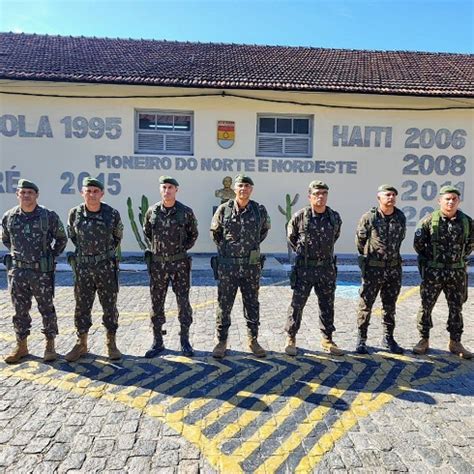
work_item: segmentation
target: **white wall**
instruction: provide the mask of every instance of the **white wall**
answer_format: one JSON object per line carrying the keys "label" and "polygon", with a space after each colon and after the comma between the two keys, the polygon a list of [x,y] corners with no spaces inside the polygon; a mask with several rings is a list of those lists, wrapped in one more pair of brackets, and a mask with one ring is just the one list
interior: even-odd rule
{"label": "white wall", "polygon": [[[286,252],[284,220],[276,205],[284,206],[286,192],[292,195],[301,194],[294,211],[306,204],[307,184],[314,179],[321,179],[330,185],[329,205],[340,212],[344,221],[342,235],[336,251],[354,254],[354,230],[360,215],[376,203],[376,189],[380,183],[391,183],[400,190],[398,206],[405,209],[410,227],[402,252],[412,253],[413,230],[423,208],[436,206],[436,190],[447,181],[464,186],[464,210],[473,216],[473,143],[474,123],[472,110],[414,111],[362,110],[339,109],[265,102],[228,97],[99,99],[11,96],[1,95],[0,102],[0,213],[15,205],[14,184],[19,177],[31,179],[39,184],[42,204],[57,211],[65,221],[68,209],[81,202],[77,187],[78,174],[85,171],[95,176],[101,172],[120,182],[120,193],[106,196],[106,201],[120,210],[125,226],[124,251],[139,251],[130,227],[126,203],[129,196],[133,199],[136,217],[141,194],[146,194],[151,202],[159,201],[158,178],[162,173],[175,176],[180,182],[179,199],[194,209],[199,222],[200,236],[194,251],[209,252],[214,250],[208,232],[213,206],[218,203],[214,195],[225,175],[235,176],[238,172],[236,160],[245,160],[257,170],[248,172],[255,181],[254,199],[264,204],[271,215],[273,228],[264,244],[264,250],[270,252]],[[176,157],[171,155],[172,169],[113,169],[96,163],[96,155],[134,156],[134,110],[143,108],[194,111],[194,156],[199,165],[196,171],[178,171],[174,168]],[[345,162],[333,172],[271,172],[272,165],[278,158],[255,157],[256,121],[259,113],[312,115],[314,119],[313,155],[310,160],[289,158],[287,165],[320,161],[320,168],[328,162]],[[432,107],[472,105],[474,101],[372,96],[366,95],[236,91],[237,94],[270,99],[364,107]],[[30,84],[17,82],[14,87],[0,81],[1,90],[59,94],[94,95],[175,95],[217,91],[114,86],[82,86],[66,84]],[[65,124],[60,121],[65,117],[120,117],[122,133],[119,139],[65,137]],[[234,145],[228,151],[219,147],[216,137],[217,120],[235,121],[236,136]],[[425,147],[408,148],[407,138],[419,134],[426,140],[443,128],[450,132],[438,132],[438,145],[445,146],[447,137],[455,132],[458,138],[445,149],[425,141]],[[232,171],[200,171],[201,160],[206,158],[231,159]],[[375,128],[368,146],[359,146],[354,128],[359,127],[363,137],[367,127],[386,127],[380,130],[381,146],[375,146]],[[342,140],[333,141],[334,127],[341,131],[343,126],[348,126],[348,140],[354,132],[352,146],[343,146]],[[425,166],[438,162],[438,168],[421,170],[414,158],[404,158],[410,154],[422,157]],[[267,159],[269,171],[257,171],[260,164]],[[17,120],[17,133],[12,132],[11,124]],[[43,128],[38,133],[38,125],[43,115]],[[74,178],[73,187],[67,187],[67,180]],[[414,138],[413,146],[420,145],[420,139]]]}

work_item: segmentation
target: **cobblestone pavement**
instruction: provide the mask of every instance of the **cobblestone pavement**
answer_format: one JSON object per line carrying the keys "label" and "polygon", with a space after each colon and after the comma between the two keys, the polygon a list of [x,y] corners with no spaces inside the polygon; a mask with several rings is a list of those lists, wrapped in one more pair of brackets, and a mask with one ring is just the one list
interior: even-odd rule
{"label": "cobblestone pavement", "polygon": [[[13,367],[0,362],[0,472],[82,472],[237,473],[326,472],[336,470],[355,472],[474,472],[474,419],[473,414],[474,364],[451,355],[446,350],[448,336],[445,330],[447,305],[441,298],[433,314],[435,325],[431,340],[433,350],[424,358],[408,353],[397,357],[377,349],[381,336],[380,309],[375,310],[368,340],[374,351],[369,356],[354,355],[358,275],[340,274],[336,302],[336,343],[349,352],[339,359],[320,352],[316,300],[312,295],[306,308],[297,342],[302,352],[295,359],[282,354],[285,341],[283,329],[291,293],[286,281],[265,278],[261,292],[261,320],[260,343],[271,351],[266,359],[255,359],[248,354],[241,299],[236,300],[229,340],[231,352],[223,361],[212,360],[216,288],[208,274],[195,278],[191,299],[195,314],[190,336],[197,353],[192,359],[179,356],[176,305],[171,291],[167,301],[166,353],[152,361],[142,357],[152,340],[148,317],[150,303],[146,273],[123,273],[119,299],[120,321],[118,345],[125,354],[121,362],[111,363],[105,358],[104,335],[99,306],[94,308],[94,323],[90,333],[90,354],[76,363],[67,364],[63,358],[52,364],[43,363],[44,340],[40,332],[40,318],[35,308],[32,313],[34,326],[29,341],[31,355]],[[406,275],[398,307],[396,335],[401,345],[410,348],[417,340],[415,317],[419,301],[416,275]],[[74,344],[72,275],[58,273],[56,299],[59,324],[58,351],[63,355]],[[4,273],[0,271],[0,354],[6,354],[14,342],[11,321],[12,313]],[[465,344],[474,350],[473,287],[465,307]]]}

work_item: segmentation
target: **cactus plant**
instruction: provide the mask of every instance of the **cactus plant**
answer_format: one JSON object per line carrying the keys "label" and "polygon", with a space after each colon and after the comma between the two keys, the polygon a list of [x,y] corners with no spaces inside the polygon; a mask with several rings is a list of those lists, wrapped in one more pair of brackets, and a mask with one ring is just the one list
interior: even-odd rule
{"label": "cactus plant", "polygon": [[[146,250],[149,242],[145,235],[143,236],[143,240],[137,226],[133,209],[132,199],[128,196],[127,201],[128,215],[133,233],[141,250]],[[148,198],[143,195],[141,201],[141,205],[139,209],[138,219],[142,229],[145,214],[148,208]]]}
{"label": "cactus plant", "polygon": [[[285,234],[286,236],[288,222],[290,221],[292,214],[292,208],[297,202],[299,198],[299,194],[297,193],[292,200],[290,194],[286,194],[285,199],[286,204],[284,209],[278,204],[278,209],[285,217]],[[289,244],[287,244],[288,252],[288,259],[291,264],[292,261],[292,252],[291,248]]]}

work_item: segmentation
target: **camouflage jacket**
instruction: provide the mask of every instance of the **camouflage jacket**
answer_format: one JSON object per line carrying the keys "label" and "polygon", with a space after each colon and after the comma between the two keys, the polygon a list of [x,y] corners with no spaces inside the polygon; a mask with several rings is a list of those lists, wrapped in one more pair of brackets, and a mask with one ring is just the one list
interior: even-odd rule
{"label": "camouflage jacket", "polygon": [[187,251],[193,247],[198,237],[197,221],[192,209],[177,201],[172,208],[167,208],[160,202],[156,203],[148,209],[145,215],[143,226],[143,230],[145,235],[151,244],[151,249],[154,254],[162,256],[168,256]]}
{"label": "camouflage jacket", "polygon": [[[319,214],[312,211],[311,207],[307,207],[296,212],[288,223],[287,230],[287,236],[289,244],[298,256],[305,256],[305,246],[307,246],[307,258],[317,260],[326,260],[333,257],[334,249],[334,245],[340,235],[342,220],[338,213],[327,207],[324,213]],[[305,220],[305,215],[310,218]]]}
{"label": "camouflage jacket", "polygon": [[356,244],[359,254],[368,256],[370,259],[386,261],[394,260],[400,258],[400,248],[406,234],[406,218],[402,211],[396,208],[391,215],[386,216],[378,209],[374,208],[363,215],[358,224],[356,234]]}
{"label": "camouflage jacket", "polygon": [[37,206],[33,212],[29,213],[22,211],[20,206],[16,206],[5,213],[2,219],[2,242],[9,249],[12,256],[18,260],[31,263],[38,262],[44,254],[43,232],[41,222],[42,216],[47,225],[46,242],[47,252],[54,257],[59,256],[65,248],[67,243],[67,239],[64,227],[59,217],[56,213],[41,206]]}
{"label": "camouflage jacket", "polygon": [[[463,245],[465,245],[464,252],[464,256],[470,255],[474,249],[474,228],[472,219],[465,214],[469,225],[469,233],[467,241],[465,243],[464,228],[459,210],[454,217],[450,219],[441,215],[439,222],[438,239],[438,250],[437,261],[441,263],[452,264],[460,261],[463,253]],[[422,257],[427,260],[433,260],[432,229],[432,215],[431,213],[418,223],[414,238],[414,247],[416,252]]]}
{"label": "camouflage jacket", "polygon": [[[271,226],[270,219],[265,207],[254,201],[249,201],[249,204],[244,208],[240,209],[235,201],[231,200],[226,203],[220,205],[217,209],[213,217],[210,230],[212,239],[216,243],[219,255],[227,257],[249,257],[251,251],[259,249],[261,243],[266,237]],[[225,218],[226,207],[230,207],[231,211],[228,219]],[[257,208],[259,215],[256,215]]]}
{"label": "camouflage jacket", "polygon": [[78,255],[90,256],[95,255],[103,255],[111,252],[115,252],[121,241],[123,236],[123,226],[119,212],[107,204],[102,203],[99,212],[90,212],[83,203],[76,207],[72,208],[69,212],[67,229],[69,237],[75,246]]}

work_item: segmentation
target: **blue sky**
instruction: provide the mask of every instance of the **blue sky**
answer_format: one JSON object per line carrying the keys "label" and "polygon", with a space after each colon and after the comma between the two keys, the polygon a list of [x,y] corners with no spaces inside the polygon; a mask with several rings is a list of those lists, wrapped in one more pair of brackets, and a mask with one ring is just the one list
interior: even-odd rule
{"label": "blue sky", "polygon": [[30,0],[0,0],[0,31],[86,36],[146,38],[187,41],[283,45],[357,49],[431,51],[472,53],[474,49],[474,0],[418,0],[404,1],[384,0],[374,1],[352,0],[224,0],[218,1],[196,0]]}

